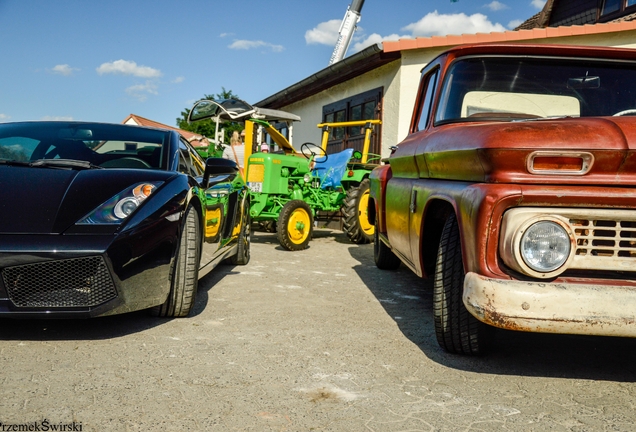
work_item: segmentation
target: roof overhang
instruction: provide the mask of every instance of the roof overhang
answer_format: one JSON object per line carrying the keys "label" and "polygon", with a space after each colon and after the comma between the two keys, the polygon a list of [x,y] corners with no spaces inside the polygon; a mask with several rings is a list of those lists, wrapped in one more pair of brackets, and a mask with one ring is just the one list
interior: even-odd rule
{"label": "roof overhang", "polygon": [[384,65],[401,58],[401,51],[387,53],[383,51],[382,44],[377,43],[334,64],[327,67],[305,79],[288,87],[269,97],[254,104],[259,107],[275,109],[283,107],[304,99]]}

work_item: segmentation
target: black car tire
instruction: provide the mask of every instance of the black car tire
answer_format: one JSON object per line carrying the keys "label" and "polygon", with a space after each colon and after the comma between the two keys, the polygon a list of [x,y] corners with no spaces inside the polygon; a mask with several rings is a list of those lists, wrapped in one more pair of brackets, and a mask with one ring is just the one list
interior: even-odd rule
{"label": "black car tire", "polygon": [[442,234],[438,251],[434,284],[433,301],[435,330],[438,343],[443,349],[451,353],[470,355],[481,355],[485,353],[490,343],[492,328],[477,320],[466,308],[462,299],[464,279],[465,275],[464,271],[460,237],[458,224],[455,215],[451,214],[445,223]]}
{"label": "black car tire", "polygon": [[241,230],[239,234],[238,241],[237,253],[227,259],[227,263],[233,265],[245,265],[249,263],[250,259],[251,235],[251,218],[249,201],[245,201],[241,223]]}
{"label": "black car tire", "polygon": [[376,223],[374,227],[374,260],[377,267],[383,270],[397,270],[402,262],[383,241],[379,239],[378,221],[376,216]]}
{"label": "black car tire", "polygon": [[365,244],[374,241],[374,235],[375,227],[369,223],[367,212],[368,201],[370,189],[370,183],[368,179],[364,179],[357,187],[352,187],[347,190],[342,209],[343,217],[343,229],[349,239],[356,244]]}
{"label": "black car tire", "polygon": [[[284,249],[291,251],[303,250],[307,248],[313,232],[313,217],[310,206],[302,200],[291,200],[284,205],[279,215],[277,230],[277,235],[279,242]],[[305,226],[301,229],[297,229],[296,222],[302,222]]]}
{"label": "black car tire", "polygon": [[170,274],[170,282],[171,288],[167,299],[164,304],[153,309],[153,313],[158,316],[165,317],[183,317],[188,316],[195,302],[198,283],[198,275],[200,250],[199,239],[199,218],[194,208],[190,206],[186,211],[184,225],[176,254]]}

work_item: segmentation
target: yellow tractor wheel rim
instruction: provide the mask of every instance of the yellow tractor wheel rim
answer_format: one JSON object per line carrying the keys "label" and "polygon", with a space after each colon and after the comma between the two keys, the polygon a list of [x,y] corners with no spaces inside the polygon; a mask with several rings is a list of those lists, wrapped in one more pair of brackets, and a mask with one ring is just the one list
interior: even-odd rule
{"label": "yellow tractor wheel rim", "polygon": [[291,214],[287,226],[287,230],[290,240],[295,244],[302,244],[307,238],[309,234],[311,226],[310,225],[310,218],[308,213],[303,208],[296,208]]}
{"label": "yellow tractor wheel rim", "polygon": [[365,234],[370,235],[374,235],[374,225],[369,223],[368,212],[369,190],[366,190],[360,198],[358,208],[358,216],[360,227]]}

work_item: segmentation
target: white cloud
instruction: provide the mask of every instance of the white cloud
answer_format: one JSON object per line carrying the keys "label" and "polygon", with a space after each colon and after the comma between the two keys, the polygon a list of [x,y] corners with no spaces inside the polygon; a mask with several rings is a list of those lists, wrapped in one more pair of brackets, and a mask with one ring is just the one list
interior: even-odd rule
{"label": "white cloud", "polygon": [[61,65],[57,65],[51,69],[51,72],[57,74],[68,76],[72,75],[73,72],[78,70],[80,69],[70,67],[68,64],[59,64]]}
{"label": "white cloud", "polygon": [[181,76],[177,77],[172,81],[172,82],[176,84],[180,83],[184,81],[185,81],[185,77]]}
{"label": "white cloud", "polygon": [[352,52],[358,52],[372,45],[385,41],[396,41],[400,39],[411,39],[412,37],[408,35],[402,35],[394,34],[387,36],[382,36],[376,33],[374,33],[362,40],[362,41],[354,43],[352,47]]}
{"label": "white cloud", "polygon": [[314,28],[305,32],[305,39],[307,44],[320,44],[332,46],[336,44],[341,23],[341,20],[331,20],[329,21],[320,23]]}
{"label": "white cloud", "polygon": [[73,117],[71,116],[45,116],[41,118],[41,120],[46,121],[73,121]]}
{"label": "white cloud", "polygon": [[126,89],[126,93],[142,102],[146,100],[149,94],[157,95],[158,93],[157,88],[157,84],[151,81],[148,81],[144,84],[139,84],[131,86]]}
{"label": "white cloud", "polygon": [[221,33],[219,36],[219,37],[224,38],[229,36],[233,36],[235,34],[233,33]]}
{"label": "white cloud", "polygon": [[509,6],[500,2],[495,0],[490,3],[483,5],[488,8],[492,11],[498,11],[506,9],[509,9]]}
{"label": "white cloud", "polygon": [[0,114],[0,122],[4,122],[8,121],[11,117],[11,116],[1,113]]}
{"label": "white cloud", "polygon": [[269,49],[274,52],[280,52],[284,50],[284,47],[281,45],[277,45],[261,41],[236,40],[228,46],[231,49],[246,50],[264,47]]}
{"label": "white cloud", "polygon": [[106,74],[116,74],[131,75],[144,78],[153,78],[162,76],[161,72],[157,69],[145,66],[138,66],[135,61],[119,60],[108,63],[104,63],[96,69],[97,73],[101,75]]}
{"label": "white cloud", "polygon": [[532,0],[531,3],[532,6],[538,9],[542,9],[544,6],[546,2],[546,0]]}
{"label": "white cloud", "polygon": [[507,27],[509,28],[507,29],[513,29],[517,27],[523,23],[525,21],[521,20],[513,20],[509,22]]}
{"label": "white cloud", "polygon": [[451,34],[469,34],[478,33],[501,32],[507,30],[504,26],[498,23],[492,24],[485,15],[478,13],[468,16],[464,13],[456,14],[440,14],[436,11],[429,13],[417,22],[405,26],[402,30],[410,31],[414,37],[438,35],[443,36]]}

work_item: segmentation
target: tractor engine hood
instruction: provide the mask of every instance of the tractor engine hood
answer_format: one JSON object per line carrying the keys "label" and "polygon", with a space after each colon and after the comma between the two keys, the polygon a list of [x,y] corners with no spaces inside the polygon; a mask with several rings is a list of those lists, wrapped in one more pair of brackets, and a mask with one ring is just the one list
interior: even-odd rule
{"label": "tractor engine hood", "polygon": [[128,187],[138,182],[149,181],[165,181],[172,173],[147,170],[96,169],[86,170],[0,165],[0,183],[2,187],[0,194],[0,234],[60,234],[107,200]]}
{"label": "tractor engine hood", "polygon": [[[564,184],[614,184],[636,185],[636,117],[615,117],[550,119],[503,123],[451,124],[438,127],[423,139],[418,140],[418,134],[412,134],[401,146],[410,147],[420,177],[501,183]],[[405,156],[411,151],[405,149],[396,151],[397,156]]]}

